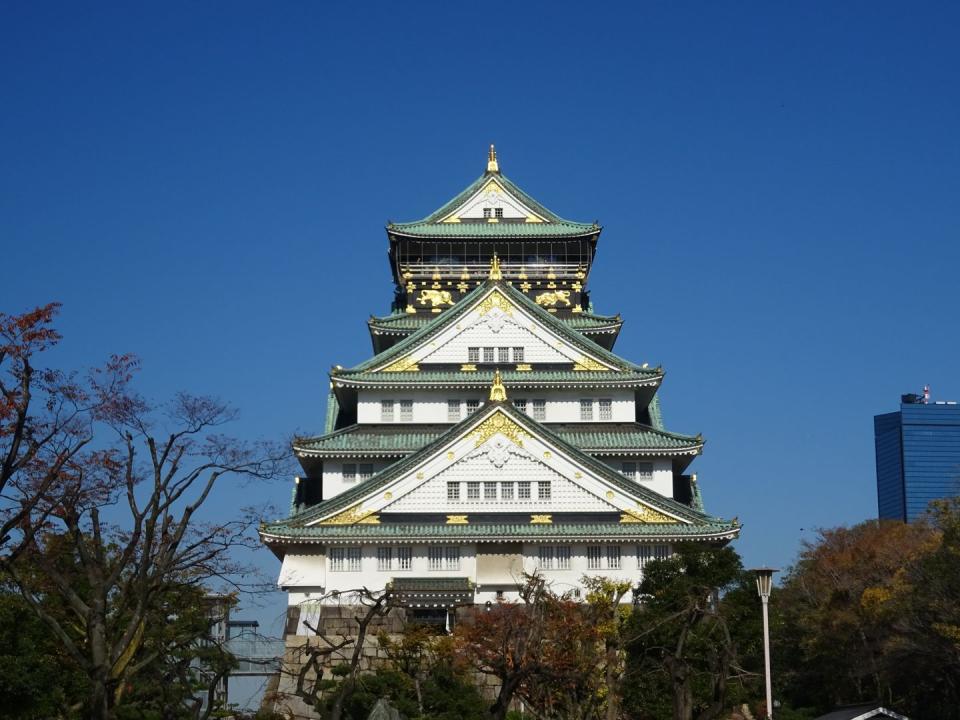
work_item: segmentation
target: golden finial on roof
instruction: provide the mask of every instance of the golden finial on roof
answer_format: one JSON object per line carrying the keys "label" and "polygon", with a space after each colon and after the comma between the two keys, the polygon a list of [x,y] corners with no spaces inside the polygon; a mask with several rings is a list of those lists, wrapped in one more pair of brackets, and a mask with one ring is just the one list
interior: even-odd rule
{"label": "golden finial on roof", "polygon": [[489,150],[488,157],[487,172],[499,173],[499,169],[495,147],[492,143]]}
{"label": "golden finial on roof", "polygon": [[495,402],[505,402],[507,398],[505,386],[503,385],[499,369],[496,369],[494,375],[489,397],[490,401]]}
{"label": "golden finial on roof", "polygon": [[498,256],[494,253],[491,263],[488,279],[493,280],[502,280],[503,277]]}

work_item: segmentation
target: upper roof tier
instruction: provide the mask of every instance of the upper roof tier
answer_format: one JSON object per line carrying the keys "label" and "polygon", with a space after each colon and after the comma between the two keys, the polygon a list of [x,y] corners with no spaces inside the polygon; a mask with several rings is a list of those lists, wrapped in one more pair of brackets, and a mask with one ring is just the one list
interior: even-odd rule
{"label": "upper roof tier", "polygon": [[404,237],[423,239],[522,240],[532,239],[581,238],[596,240],[602,228],[596,223],[579,223],[562,218],[545,207],[500,172],[495,149],[491,146],[486,172],[455,197],[423,219],[412,222],[387,224],[387,231],[392,241]]}

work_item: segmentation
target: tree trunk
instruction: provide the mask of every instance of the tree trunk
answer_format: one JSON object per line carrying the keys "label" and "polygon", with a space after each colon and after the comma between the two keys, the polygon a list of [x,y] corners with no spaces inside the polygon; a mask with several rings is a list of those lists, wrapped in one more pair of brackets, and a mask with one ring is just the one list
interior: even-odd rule
{"label": "tree trunk", "polygon": [[520,684],[520,680],[517,676],[512,676],[502,680],[501,686],[496,700],[490,710],[492,720],[504,720],[509,709],[513,697]]}

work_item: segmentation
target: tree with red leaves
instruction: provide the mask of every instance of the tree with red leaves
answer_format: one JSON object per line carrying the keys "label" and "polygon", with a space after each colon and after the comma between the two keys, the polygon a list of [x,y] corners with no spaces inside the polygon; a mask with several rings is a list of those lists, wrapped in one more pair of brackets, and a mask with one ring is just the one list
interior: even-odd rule
{"label": "tree with red leaves", "polygon": [[0,315],[0,568],[89,681],[88,696],[80,709],[89,718],[110,719],[139,674],[163,662],[170,648],[146,642],[150,623],[169,621],[158,601],[177,586],[201,587],[215,580],[229,580],[238,569],[231,552],[237,546],[253,547],[253,515],[218,524],[199,521],[198,512],[222,477],[272,478],[285,467],[286,452],[283,448],[245,443],[221,435],[220,426],[236,417],[234,411],[216,399],[179,393],[169,404],[154,407],[130,389],[137,362],[131,355],[113,356],[104,366],[82,376],[38,367],[39,357],[61,340],[52,323],[60,305],[51,304],[20,315]]}

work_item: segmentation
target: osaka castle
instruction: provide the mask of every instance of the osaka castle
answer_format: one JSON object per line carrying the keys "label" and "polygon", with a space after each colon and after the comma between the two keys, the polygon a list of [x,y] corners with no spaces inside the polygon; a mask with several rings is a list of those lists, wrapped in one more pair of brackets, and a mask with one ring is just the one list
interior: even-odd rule
{"label": "osaka castle", "polygon": [[[639,584],[647,561],[669,555],[674,545],[689,542],[725,543],[739,535],[739,524],[706,514],[697,477],[687,469],[703,448],[703,438],[665,429],[658,397],[664,369],[636,364],[614,353],[622,317],[596,313],[589,281],[602,227],[561,218],[502,174],[492,145],[484,174],[423,220],[386,225],[393,288],[391,312],[368,320],[373,356],[353,368],[333,367],[323,435],[296,438],[292,448],[304,472],[296,480],[289,517],[260,525],[261,540],[282,560],[279,584],[289,594],[290,609],[314,606],[315,612],[354,588],[393,589],[395,600],[424,620],[439,622],[456,606],[515,599],[524,573],[541,572],[557,591],[579,597],[583,576],[599,575]],[[287,632],[308,634],[302,620]]]}

